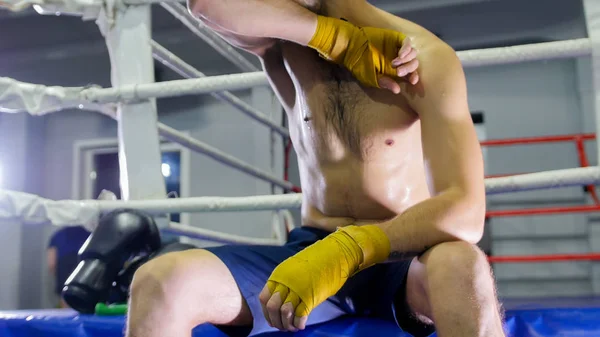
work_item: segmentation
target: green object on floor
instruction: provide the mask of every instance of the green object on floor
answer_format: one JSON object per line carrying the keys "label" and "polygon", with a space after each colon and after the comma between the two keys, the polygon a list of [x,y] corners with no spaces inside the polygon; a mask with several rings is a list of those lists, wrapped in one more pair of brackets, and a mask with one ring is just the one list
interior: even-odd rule
{"label": "green object on floor", "polygon": [[125,315],[127,311],[127,304],[113,304],[107,305],[103,303],[98,303],[95,307],[95,311],[96,315],[102,316],[106,316]]}

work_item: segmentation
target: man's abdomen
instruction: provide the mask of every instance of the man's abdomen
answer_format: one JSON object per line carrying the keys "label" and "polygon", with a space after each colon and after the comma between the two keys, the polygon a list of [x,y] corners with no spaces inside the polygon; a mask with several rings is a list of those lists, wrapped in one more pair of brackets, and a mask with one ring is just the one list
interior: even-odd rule
{"label": "man's abdomen", "polygon": [[428,191],[422,170],[409,168],[413,165],[399,165],[392,167],[381,164],[377,165],[372,164],[361,167],[344,166],[333,165],[312,170],[301,166],[302,184],[304,198],[303,215],[303,223],[307,225],[333,231],[337,227],[343,226],[359,222],[375,222],[388,220],[400,214],[413,205],[428,197]]}

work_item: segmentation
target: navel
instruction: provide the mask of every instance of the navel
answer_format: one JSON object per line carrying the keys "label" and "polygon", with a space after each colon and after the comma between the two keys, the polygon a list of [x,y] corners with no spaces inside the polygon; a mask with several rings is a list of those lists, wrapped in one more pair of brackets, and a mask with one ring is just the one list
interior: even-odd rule
{"label": "navel", "polygon": [[394,140],[392,139],[387,139],[385,142],[386,145],[391,146],[394,144]]}

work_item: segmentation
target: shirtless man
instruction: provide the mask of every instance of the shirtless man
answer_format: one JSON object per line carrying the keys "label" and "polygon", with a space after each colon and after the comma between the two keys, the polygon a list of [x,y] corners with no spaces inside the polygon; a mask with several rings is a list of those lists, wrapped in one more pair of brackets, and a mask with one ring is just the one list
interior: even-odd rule
{"label": "shirtless man", "polygon": [[[475,245],[482,236],[485,211],[485,197],[482,157],[467,103],[465,76],[455,52],[426,29],[373,7],[365,0],[191,0],[189,11],[234,45],[257,55],[289,117],[290,133],[298,155],[303,195],[303,227],[291,231],[288,243],[283,247],[229,246],[167,254],[139,268],[132,283],[127,332],[130,337],[189,336],[196,325],[208,322],[224,328],[246,328],[245,335],[277,330],[295,331],[348,313],[391,320],[415,336],[429,335],[434,326],[440,337],[505,336],[491,270],[483,253]],[[414,73],[417,63],[409,60],[415,56],[411,48],[404,48],[399,58],[390,57],[390,47],[397,56],[401,44],[394,46],[394,34],[409,37],[418,52],[419,74]],[[361,36],[377,46],[382,55],[361,48]],[[394,72],[409,79],[398,85],[393,79]]]}

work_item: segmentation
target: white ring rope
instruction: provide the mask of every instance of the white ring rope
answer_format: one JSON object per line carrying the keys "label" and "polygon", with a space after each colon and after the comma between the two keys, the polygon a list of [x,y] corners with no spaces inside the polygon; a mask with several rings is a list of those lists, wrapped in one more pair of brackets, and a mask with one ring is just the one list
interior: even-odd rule
{"label": "white ring rope", "polygon": [[538,61],[587,56],[591,54],[591,41],[587,38],[582,39],[566,40],[560,41],[495,48],[460,51],[457,53],[464,67],[478,67],[490,65],[498,65],[532,61]]}
{"label": "white ring rope", "polygon": [[[215,76],[208,78],[189,80],[183,80],[159,83],[140,84],[135,86],[125,86],[118,88],[109,88],[105,89],[91,88],[81,95],[87,100],[99,103],[103,103],[127,100],[133,100],[179,96],[194,94],[206,94],[219,91],[248,89],[257,86],[268,86],[266,75],[262,72],[249,73]],[[457,53],[465,67],[470,67],[499,64],[505,64],[528,61],[578,57],[591,54],[591,47],[589,39],[579,39],[509,47],[467,51],[462,51]]]}
{"label": "white ring rope", "polygon": [[284,234],[278,238],[271,239],[265,238],[250,238],[237,235],[223,233],[192,226],[182,225],[177,223],[171,222],[168,227],[163,230],[171,234],[185,236],[190,238],[228,244],[228,243],[256,245],[283,245],[286,239]]}
{"label": "white ring rope", "polygon": [[588,167],[584,168],[578,168],[558,170],[534,173],[505,177],[485,179],[486,191],[487,194],[495,194],[513,192],[554,188],[563,187],[592,185],[600,183],[600,167]]}
{"label": "white ring rope", "polygon": [[112,104],[96,104],[81,100],[80,96],[81,92],[87,89],[86,87],[71,87],[49,86],[21,82],[10,78],[0,77],[0,112],[12,113],[23,112],[38,116],[57,111],[74,108],[100,112],[104,114],[109,114],[116,109]]}
{"label": "white ring rope", "polygon": [[291,191],[294,187],[292,183],[276,177],[272,174],[251,165],[214,147],[193,138],[164,124],[160,123],[156,125],[160,135],[171,141],[184,146],[189,149],[207,156],[230,167],[233,167],[254,177],[268,182],[282,188],[287,191]]}
{"label": "white ring rope", "polygon": [[[112,103],[124,101],[133,101],[154,98],[174,97],[188,95],[217,93],[229,90],[242,90],[260,86],[269,86],[268,81],[264,72],[254,72],[250,73],[235,74],[174,81],[123,86],[116,88],[85,88],[49,87],[19,82],[12,79],[2,78],[3,86],[10,89],[3,90],[3,101],[0,105],[0,111],[13,109],[9,104],[19,101],[22,106],[30,112],[37,110],[45,113],[49,109],[57,110],[63,107],[80,106],[84,109],[92,103]],[[591,54],[591,45],[589,39],[576,39],[563,41],[499,48],[465,51],[461,51],[457,53],[465,67],[474,67],[487,65],[504,64],[528,61],[578,57]],[[225,93],[226,99],[232,104],[249,115],[257,115],[245,105],[231,98],[229,93]],[[43,100],[50,100],[47,107],[37,107]],[[35,99],[24,99],[29,94],[34,95]],[[94,105],[92,110],[99,110],[98,105]],[[254,118],[263,123],[260,118]]]}
{"label": "white ring rope", "polygon": [[[101,214],[118,209],[134,209],[153,214],[176,213],[209,212],[261,211],[274,210],[297,209],[301,207],[302,194],[271,195],[244,197],[204,197],[175,199],[122,201],[108,200],[87,200],[83,201],[67,200],[57,201],[45,199],[38,196],[20,192],[0,190],[0,219],[17,219],[26,224],[39,224],[48,223],[58,226],[68,226],[81,225],[93,231]],[[573,186],[591,185],[600,183],[600,167],[587,167],[527,174],[509,177],[486,179],[486,193],[491,194]],[[225,234],[220,234],[195,227],[180,225],[171,225],[170,228],[180,234],[221,242],[253,243],[262,244],[279,244],[283,237],[281,231],[274,229],[275,239],[251,239]],[[280,213],[284,220],[288,230],[294,227],[292,215],[286,211]]]}
{"label": "white ring rope", "polygon": [[200,197],[173,199],[140,200],[118,201],[83,201],[87,204],[89,202],[96,205],[97,209],[102,212],[106,212],[123,208],[134,209],[154,214],[169,213],[225,212],[260,211],[291,209],[300,209],[302,201],[302,194],[286,194],[284,195],[272,195],[241,197]]}
{"label": "white ring rope", "polygon": [[[281,126],[276,124],[264,114],[228,91],[210,93],[212,96],[223,101],[228,103],[240,111],[256,121],[270,128],[274,131],[285,137],[289,137],[289,133],[287,129]],[[185,78],[203,78],[207,77],[206,75],[185,62],[155,41],[151,41],[154,58]]]}
{"label": "white ring rope", "polygon": [[180,96],[206,94],[217,92],[230,90],[232,91],[249,89],[260,86],[268,86],[269,84],[263,71],[239,74],[223,75],[195,79],[179,80],[157,83],[150,83],[131,85],[127,85],[115,88],[106,88],[102,89],[94,88],[89,88],[82,91],[80,96],[83,100],[98,103],[120,102],[127,101],[135,101],[156,98],[176,97]]}
{"label": "white ring rope", "polygon": [[[0,190],[0,218],[19,218],[28,223],[52,222],[57,225],[68,225],[81,224],[82,218],[86,221],[98,216],[102,213],[122,208],[136,209],[154,214],[175,213],[259,211],[291,209],[301,208],[302,194],[270,195],[242,197],[203,197],[172,199],[116,201],[110,200],[86,200],[82,201],[68,200],[58,201],[50,200],[26,193]],[[587,167],[526,174],[509,177],[486,179],[486,193],[491,194],[596,184],[600,183],[600,167]]]}

